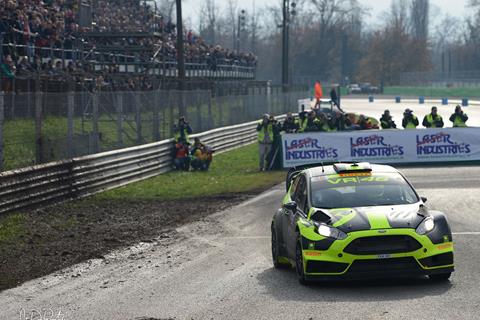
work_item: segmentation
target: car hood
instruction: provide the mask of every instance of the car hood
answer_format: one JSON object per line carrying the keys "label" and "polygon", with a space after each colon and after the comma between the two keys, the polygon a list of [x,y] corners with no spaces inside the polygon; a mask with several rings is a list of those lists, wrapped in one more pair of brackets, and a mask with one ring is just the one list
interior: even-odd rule
{"label": "car hood", "polygon": [[346,233],[356,231],[379,229],[410,228],[416,229],[428,213],[426,208],[419,203],[414,204],[387,206],[361,207],[334,209],[320,209],[322,212],[331,217],[330,225],[334,226]]}

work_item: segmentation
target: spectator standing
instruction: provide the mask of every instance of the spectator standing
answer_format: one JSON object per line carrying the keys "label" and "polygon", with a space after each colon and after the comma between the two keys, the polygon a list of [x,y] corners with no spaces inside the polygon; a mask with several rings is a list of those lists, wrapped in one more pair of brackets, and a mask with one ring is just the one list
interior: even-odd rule
{"label": "spectator standing", "polygon": [[339,107],[338,100],[338,96],[334,86],[332,84],[332,88],[330,92],[330,97],[332,102],[337,108]]}
{"label": "spectator standing", "polygon": [[466,122],[468,120],[468,116],[464,113],[460,105],[457,105],[455,109],[455,112],[450,116],[449,120],[453,123],[453,127],[467,127]]}
{"label": "spectator standing", "polygon": [[269,120],[271,124],[272,122],[273,128],[273,140],[272,147],[269,154],[267,156],[267,162],[268,164],[267,169],[271,170],[272,169],[281,169],[281,159],[278,155],[281,150],[281,137],[282,125],[277,121],[273,115],[270,115]]}
{"label": "spectator standing", "polygon": [[404,113],[403,116],[402,125],[404,129],[416,129],[419,124],[418,118],[414,115],[412,110],[407,108]]}
{"label": "spectator standing", "polygon": [[2,81],[2,88],[4,92],[11,92],[13,88],[13,80],[15,77],[15,67],[13,63],[12,57],[9,55],[7,55],[4,60],[4,61],[0,66]]}
{"label": "spectator standing", "polygon": [[299,122],[293,116],[291,112],[290,111],[287,115],[286,119],[283,123],[281,130],[282,131],[283,131],[286,133],[297,133],[299,129]]}
{"label": "spectator standing", "polygon": [[266,159],[268,155],[269,155],[271,151],[274,138],[274,124],[270,120],[268,114],[265,114],[258,124],[257,126],[259,149],[259,167],[260,171],[265,171],[268,167],[268,163],[266,166]]}
{"label": "spectator standing", "polygon": [[396,129],[397,127],[394,121],[393,120],[389,110],[385,110],[380,119],[380,122],[382,129]]}
{"label": "spectator standing", "polygon": [[189,143],[189,135],[193,132],[190,126],[186,120],[184,116],[181,116],[178,121],[178,123],[174,128],[174,136],[175,142],[178,142],[182,140],[188,143]]}
{"label": "spectator standing", "polygon": [[431,107],[431,113],[425,116],[422,122],[422,125],[427,128],[441,128],[445,125],[444,124],[442,117],[438,114],[438,110],[436,106]]}

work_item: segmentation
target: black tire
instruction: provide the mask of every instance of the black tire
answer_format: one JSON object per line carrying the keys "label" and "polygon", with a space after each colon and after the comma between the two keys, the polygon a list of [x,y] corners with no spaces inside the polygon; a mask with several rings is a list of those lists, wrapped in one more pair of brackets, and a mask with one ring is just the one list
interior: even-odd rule
{"label": "black tire", "polygon": [[297,276],[299,283],[303,285],[307,285],[308,283],[304,271],[303,260],[303,256],[301,243],[298,239],[297,242],[295,254],[295,264]]}
{"label": "black tire", "polygon": [[271,241],[272,261],[275,269],[285,269],[289,267],[289,265],[280,262],[279,259],[279,249],[275,227],[272,224],[271,233]]}
{"label": "black tire", "polygon": [[451,275],[451,272],[447,272],[449,273],[445,273],[429,275],[429,278],[433,281],[443,282],[444,281],[448,281]]}

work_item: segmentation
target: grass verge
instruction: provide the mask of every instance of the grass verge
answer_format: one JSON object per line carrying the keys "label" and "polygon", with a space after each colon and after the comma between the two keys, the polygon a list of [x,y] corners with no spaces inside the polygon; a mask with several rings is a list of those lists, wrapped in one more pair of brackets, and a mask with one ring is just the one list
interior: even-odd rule
{"label": "grass verge", "polygon": [[456,88],[427,87],[417,87],[395,86],[390,87],[385,87],[383,94],[390,95],[401,95],[414,96],[437,97],[442,98],[444,97],[451,98],[455,97],[460,98],[471,98],[480,97],[480,92],[479,88],[472,87]]}
{"label": "grass verge", "polygon": [[224,194],[250,192],[265,189],[283,181],[286,175],[283,171],[258,172],[258,149],[256,143],[238,149],[215,156],[209,171],[205,172],[180,172],[174,171],[143,181],[102,193],[92,198],[92,200],[123,200],[127,199],[136,200],[167,200],[184,199],[207,196],[212,196]]}
{"label": "grass verge", "polygon": [[25,219],[24,215],[20,214],[14,214],[12,215],[8,215],[0,219],[0,244],[7,242],[11,242],[23,235],[25,232]]}

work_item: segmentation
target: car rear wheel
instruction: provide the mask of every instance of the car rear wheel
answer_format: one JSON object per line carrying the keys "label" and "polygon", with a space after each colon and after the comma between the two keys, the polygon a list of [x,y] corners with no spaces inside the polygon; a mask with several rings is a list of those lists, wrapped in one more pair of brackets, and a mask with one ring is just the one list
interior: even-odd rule
{"label": "car rear wheel", "polygon": [[274,268],[279,269],[284,269],[288,267],[288,265],[281,262],[280,263],[279,248],[275,227],[273,226],[272,225],[271,236],[271,241],[272,259],[274,267]]}
{"label": "car rear wheel", "polygon": [[300,241],[297,241],[295,258],[296,266],[296,271],[299,283],[303,285],[307,285],[308,283],[305,276],[303,258],[302,247]]}
{"label": "car rear wheel", "polygon": [[429,278],[434,281],[448,281],[451,275],[451,272],[447,273],[445,273],[439,274],[429,275]]}

